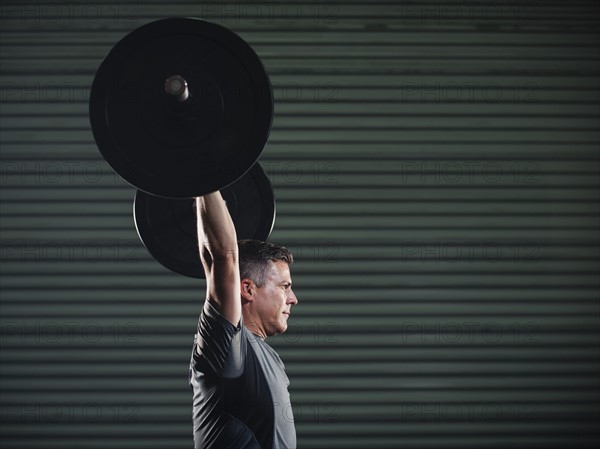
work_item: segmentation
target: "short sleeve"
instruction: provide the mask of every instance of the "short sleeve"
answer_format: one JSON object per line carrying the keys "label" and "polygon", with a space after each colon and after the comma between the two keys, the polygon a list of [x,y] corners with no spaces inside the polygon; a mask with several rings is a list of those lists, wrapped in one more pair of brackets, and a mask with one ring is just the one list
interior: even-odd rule
{"label": "short sleeve", "polygon": [[241,370],[242,363],[241,332],[243,324],[241,319],[237,328],[219,313],[211,303],[206,300],[198,324],[195,348],[193,354],[194,368],[198,371],[219,376],[229,377]]}

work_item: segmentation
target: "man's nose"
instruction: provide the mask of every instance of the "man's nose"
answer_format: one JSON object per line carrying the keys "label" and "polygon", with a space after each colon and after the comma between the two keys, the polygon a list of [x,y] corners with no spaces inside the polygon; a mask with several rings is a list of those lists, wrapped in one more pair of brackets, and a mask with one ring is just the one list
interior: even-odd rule
{"label": "man's nose", "polygon": [[291,288],[290,290],[290,294],[288,298],[287,303],[294,305],[298,304],[298,300],[293,290]]}

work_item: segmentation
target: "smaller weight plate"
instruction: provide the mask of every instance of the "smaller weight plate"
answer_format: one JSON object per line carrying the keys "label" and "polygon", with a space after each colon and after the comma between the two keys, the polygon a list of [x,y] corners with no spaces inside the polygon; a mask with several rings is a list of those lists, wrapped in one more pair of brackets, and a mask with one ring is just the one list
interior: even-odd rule
{"label": "smaller weight plate", "polygon": [[[204,270],[200,259],[197,236],[195,206],[194,199],[172,199],[154,196],[137,189],[134,202],[134,220],[139,237],[152,256],[165,267],[180,274],[196,278],[204,278]],[[234,223],[239,240],[246,239],[267,240],[273,227],[276,211],[274,194],[269,179],[258,162],[245,175],[230,186],[221,191]]]}

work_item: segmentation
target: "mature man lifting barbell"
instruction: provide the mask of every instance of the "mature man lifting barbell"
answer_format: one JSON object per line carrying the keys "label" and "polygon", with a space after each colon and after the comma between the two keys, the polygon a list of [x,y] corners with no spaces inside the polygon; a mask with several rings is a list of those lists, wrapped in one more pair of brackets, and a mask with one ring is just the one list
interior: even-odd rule
{"label": "mature man lifting barbell", "polygon": [[199,318],[190,365],[190,384],[193,389],[194,448],[212,449],[245,449],[296,448],[296,435],[284,366],[276,352],[264,341],[267,337],[285,332],[291,308],[298,302],[293,290],[289,266],[294,259],[286,248],[266,242],[275,218],[275,203],[270,183],[257,161],[271,129],[273,102],[270,81],[257,55],[241,38],[221,26],[195,19],[167,19],[153,22],[131,32],[114,47],[98,69],[90,96],[90,118],[96,143],[108,163],[121,177],[137,187],[134,212],[138,234],[152,255],[165,266],[187,276],[206,277],[206,299]]}

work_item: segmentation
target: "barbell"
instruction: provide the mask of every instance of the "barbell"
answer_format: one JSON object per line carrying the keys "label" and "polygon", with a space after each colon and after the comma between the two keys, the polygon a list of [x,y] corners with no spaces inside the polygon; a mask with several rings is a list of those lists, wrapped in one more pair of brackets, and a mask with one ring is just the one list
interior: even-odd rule
{"label": "barbell", "polygon": [[275,200],[269,180],[257,161],[265,146],[271,129],[273,113],[273,97],[269,77],[257,54],[243,39],[223,26],[193,18],[170,18],[149,23],[130,32],[112,48],[97,70],[90,93],[89,116],[94,139],[103,157],[118,175],[137,189],[134,202],[134,220],[141,240],[155,259],[172,270],[188,276],[203,277],[204,273],[199,259],[192,198],[220,190],[232,216],[239,238],[267,239],[272,229],[275,217]]}

